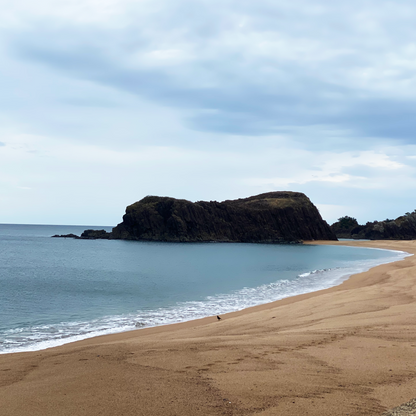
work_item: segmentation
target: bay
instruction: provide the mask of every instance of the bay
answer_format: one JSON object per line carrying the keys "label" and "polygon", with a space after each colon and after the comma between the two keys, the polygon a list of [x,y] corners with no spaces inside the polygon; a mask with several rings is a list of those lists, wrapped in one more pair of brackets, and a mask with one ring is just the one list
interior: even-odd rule
{"label": "bay", "polygon": [[169,243],[105,240],[80,240],[50,237],[55,234],[79,234],[87,228],[112,230],[106,227],[0,224],[0,353],[37,350],[98,335],[177,322],[225,313],[276,300],[333,286],[340,283],[351,275],[381,264],[401,259],[406,253],[383,250],[333,246],[214,243]]}

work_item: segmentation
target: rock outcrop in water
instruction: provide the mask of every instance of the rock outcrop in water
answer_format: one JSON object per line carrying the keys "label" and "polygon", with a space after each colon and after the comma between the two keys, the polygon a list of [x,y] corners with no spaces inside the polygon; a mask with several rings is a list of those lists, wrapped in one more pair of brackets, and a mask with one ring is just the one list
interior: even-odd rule
{"label": "rock outcrop in water", "polygon": [[209,202],[201,201],[193,203],[189,201],[167,197],[149,196],[127,207],[122,223],[116,226],[110,234],[110,239],[141,240],[179,242],[201,242],[206,241],[229,242],[254,242],[271,243],[294,242],[317,239],[330,240],[337,240],[329,226],[321,217],[318,210],[304,194],[295,192],[271,192],[243,199],[220,202],[213,201]]}
{"label": "rock outcrop in water", "polygon": [[332,231],[336,234],[338,238],[368,239],[373,240],[383,239],[400,240],[411,240],[416,239],[416,210],[411,213],[407,213],[404,215],[399,217],[394,220],[388,219],[381,221],[368,222],[364,225],[359,225],[355,219],[350,217],[343,217],[333,224],[331,226]]}
{"label": "rock outcrop in water", "polygon": [[86,230],[82,233],[80,238],[83,239],[109,239],[111,236],[111,234],[104,230],[96,230],[88,229],[90,230]]}
{"label": "rock outcrop in water", "polygon": [[104,230],[96,230],[88,229],[90,230],[85,230],[80,236],[74,235],[76,234],[55,235],[51,236],[54,238],[64,238],[85,239],[109,239],[111,236],[111,234]]}

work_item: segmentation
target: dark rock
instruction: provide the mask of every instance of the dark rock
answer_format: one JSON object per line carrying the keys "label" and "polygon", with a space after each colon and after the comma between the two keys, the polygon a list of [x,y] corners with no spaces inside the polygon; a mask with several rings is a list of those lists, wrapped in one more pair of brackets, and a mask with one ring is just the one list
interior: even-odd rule
{"label": "dark rock", "polygon": [[86,230],[82,233],[80,238],[83,239],[109,239],[111,234],[104,230],[96,230],[88,229],[90,230]]}
{"label": "dark rock", "polygon": [[65,235],[53,235],[52,238],[69,238],[80,239],[80,237],[74,234],[67,234]]}
{"label": "dark rock", "polygon": [[78,236],[74,234],[58,235],[54,235],[51,237],[56,238],[64,238],[85,239],[109,239],[111,234],[107,232],[104,230],[93,230],[89,229],[91,230],[86,230],[80,235],[82,236]]}
{"label": "dark rock", "polygon": [[225,201],[220,203],[215,201],[207,202],[201,201],[193,203],[189,201],[166,197],[148,196],[126,208],[126,213],[123,217],[123,222],[114,228],[110,235],[110,239],[140,240],[182,242],[200,242],[205,241],[275,243],[300,242],[300,240],[336,240],[335,236],[326,222],[322,220],[318,210],[304,194],[295,192],[272,192],[243,199]]}

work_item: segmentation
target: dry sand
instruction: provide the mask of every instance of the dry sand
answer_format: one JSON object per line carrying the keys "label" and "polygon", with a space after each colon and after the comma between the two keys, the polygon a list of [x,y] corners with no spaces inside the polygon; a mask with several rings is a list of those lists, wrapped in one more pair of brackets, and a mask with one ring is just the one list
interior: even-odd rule
{"label": "dry sand", "polygon": [[[174,325],[94,338],[38,352],[0,355],[0,415],[60,416],[199,415],[332,415],[377,415],[416,397],[416,255],[399,262],[377,267],[365,273],[355,275],[338,287],[288,299],[226,315],[219,322],[215,317]],[[343,242],[344,245],[387,248],[416,253],[416,241],[377,241],[373,242]]]}

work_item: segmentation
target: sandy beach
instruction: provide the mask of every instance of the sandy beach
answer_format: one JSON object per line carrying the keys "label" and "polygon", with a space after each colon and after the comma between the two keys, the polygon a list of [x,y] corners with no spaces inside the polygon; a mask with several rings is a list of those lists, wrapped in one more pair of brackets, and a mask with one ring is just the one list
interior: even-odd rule
{"label": "sandy beach", "polygon": [[[401,261],[376,267],[367,272],[356,275],[337,287],[287,299],[225,315],[218,321],[216,317],[172,325],[98,337],[42,351],[0,355],[0,415],[5,416],[30,415],[34,416],[85,415],[119,416],[138,415],[255,415],[259,416],[280,415],[378,415],[416,397],[416,255]],[[416,241],[318,242],[318,243],[383,248],[416,253]]]}

